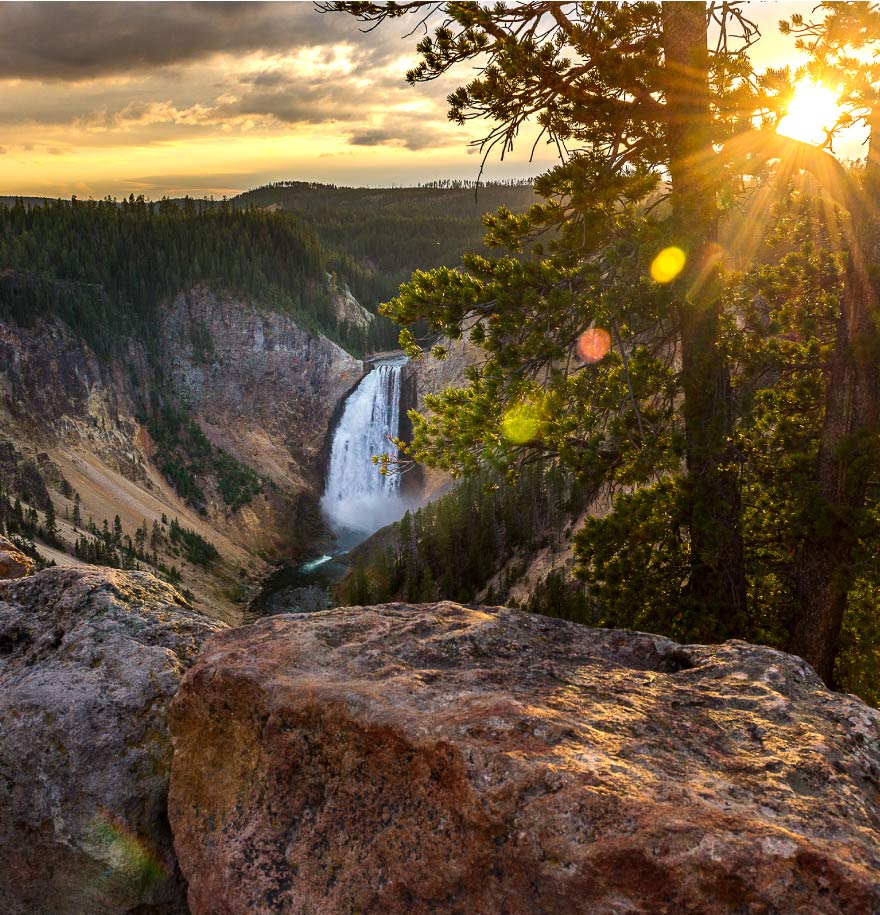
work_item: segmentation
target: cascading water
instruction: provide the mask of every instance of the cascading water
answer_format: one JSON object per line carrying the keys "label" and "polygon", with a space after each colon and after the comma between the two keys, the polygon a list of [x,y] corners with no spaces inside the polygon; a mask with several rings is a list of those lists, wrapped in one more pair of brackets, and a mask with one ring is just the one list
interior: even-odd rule
{"label": "cascading water", "polygon": [[347,400],[332,441],[330,463],[322,504],[325,514],[339,536],[345,532],[368,535],[402,517],[408,507],[400,494],[400,477],[393,472],[383,476],[372,460],[373,455],[397,455],[397,449],[389,437],[397,437],[399,430],[401,381],[401,372],[407,358],[399,357],[376,363]]}
{"label": "cascading water", "polygon": [[330,459],[322,507],[334,533],[335,546],[323,543],[327,551],[297,566],[284,566],[273,575],[252,605],[260,615],[284,612],[313,612],[334,606],[329,586],[346,572],[345,554],[378,529],[401,518],[411,504],[400,495],[400,477],[395,474],[381,475],[371,457],[385,453],[396,455],[397,449],[387,437],[399,435],[402,369],[408,360],[402,356],[378,361],[346,400],[340,420],[333,434]]}

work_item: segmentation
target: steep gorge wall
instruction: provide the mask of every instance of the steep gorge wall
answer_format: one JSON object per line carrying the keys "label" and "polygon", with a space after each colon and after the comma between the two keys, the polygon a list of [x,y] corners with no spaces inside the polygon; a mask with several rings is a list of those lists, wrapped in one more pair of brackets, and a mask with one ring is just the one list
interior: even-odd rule
{"label": "steep gorge wall", "polygon": [[170,343],[164,354],[164,368],[178,396],[192,407],[210,440],[281,485],[320,485],[320,454],[327,427],[338,402],[364,373],[363,363],[326,338],[303,331],[291,318],[275,313],[259,311],[248,302],[220,298],[205,289],[177,297],[165,315],[162,337]]}
{"label": "steep gorge wall", "polygon": [[[253,304],[199,288],[177,296],[162,313],[158,365],[148,359],[144,345],[129,341],[115,357],[103,359],[61,323],[42,323],[30,330],[0,321],[0,482],[11,488],[24,475],[32,479],[34,506],[43,511],[50,495],[59,518],[59,535],[71,546],[80,534],[72,527],[73,493],[80,493],[83,523],[92,516],[98,526],[119,514],[124,531],[132,535],[144,521],[174,518],[215,545],[222,558],[209,568],[180,564],[183,582],[213,614],[235,622],[249,582],[266,568],[266,560],[302,549],[303,539],[314,535],[316,501],[321,486],[321,445],[337,402],[363,374],[362,363],[321,335],[308,333],[288,316],[258,310]],[[211,479],[200,481],[206,500],[198,510],[184,502],[159,470],[164,457],[144,423],[150,402],[158,397],[192,413],[208,440],[260,475],[262,490],[242,506],[229,507]],[[66,564],[76,562],[71,556],[39,545],[45,557]]]}

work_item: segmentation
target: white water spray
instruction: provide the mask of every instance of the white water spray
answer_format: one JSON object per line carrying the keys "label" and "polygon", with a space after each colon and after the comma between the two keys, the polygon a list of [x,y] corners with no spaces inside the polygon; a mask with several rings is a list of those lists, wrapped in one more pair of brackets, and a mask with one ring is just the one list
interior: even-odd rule
{"label": "white water spray", "polygon": [[383,476],[371,457],[385,453],[396,457],[397,448],[389,438],[399,435],[401,372],[407,358],[400,357],[377,363],[348,398],[332,441],[330,464],[322,504],[326,516],[334,528],[368,535],[402,517],[408,506],[400,495],[400,476],[393,472]]}

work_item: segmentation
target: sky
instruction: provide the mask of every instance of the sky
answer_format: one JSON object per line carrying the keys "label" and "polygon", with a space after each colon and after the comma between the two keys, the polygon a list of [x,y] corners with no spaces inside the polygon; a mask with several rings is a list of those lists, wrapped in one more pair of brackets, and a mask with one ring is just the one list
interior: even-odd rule
{"label": "sky", "polygon": [[[403,76],[416,59],[417,34],[406,36],[416,21],[394,21],[369,32],[351,15],[318,12],[312,2],[142,3],[34,3],[0,2],[0,194],[95,197],[141,194],[153,198],[183,194],[223,196],[276,180],[303,180],[352,185],[410,185],[439,178],[477,178],[481,156],[471,143],[480,137],[479,125],[456,126],[446,119],[446,95],[469,75],[409,87]],[[814,3],[751,2],[747,12],[761,25],[762,37],[752,53],[759,67],[796,62],[790,40],[777,35],[777,21],[797,10],[808,14]],[[536,175],[554,162],[552,149],[540,146],[532,162],[525,142],[502,162],[490,158],[484,178],[511,178]]]}

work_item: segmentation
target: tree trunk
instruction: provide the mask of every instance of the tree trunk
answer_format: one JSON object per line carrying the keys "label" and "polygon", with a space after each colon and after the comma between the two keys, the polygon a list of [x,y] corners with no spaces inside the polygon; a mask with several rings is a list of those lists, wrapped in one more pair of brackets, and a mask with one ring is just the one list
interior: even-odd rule
{"label": "tree trunk", "polygon": [[847,598],[853,582],[853,552],[858,540],[858,525],[864,507],[867,485],[877,463],[877,434],[880,429],[880,338],[878,334],[878,300],[868,269],[878,256],[877,224],[870,214],[870,203],[880,187],[880,113],[876,109],[871,118],[871,133],[863,199],[852,208],[849,257],[834,350],[828,378],[825,413],[816,470],[816,504],[811,507],[811,531],[802,548],[796,570],[795,592],[796,606],[790,629],[788,649],[808,661],[827,684],[833,685],[835,659]]}
{"label": "tree trunk", "polygon": [[747,621],[746,586],[741,525],[741,502],[737,467],[731,444],[733,409],[728,365],[718,346],[721,305],[717,261],[718,215],[712,170],[714,158],[710,130],[712,119],[708,78],[707,13],[704,2],[663,2],[663,37],[666,60],[669,162],[676,241],[687,256],[686,266],[677,282],[680,292],[680,316],[687,472],[687,506],[691,545],[691,564],[687,600],[690,626],[701,637],[715,640],[743,633]]}

